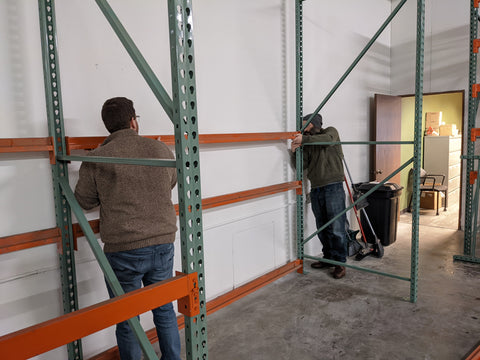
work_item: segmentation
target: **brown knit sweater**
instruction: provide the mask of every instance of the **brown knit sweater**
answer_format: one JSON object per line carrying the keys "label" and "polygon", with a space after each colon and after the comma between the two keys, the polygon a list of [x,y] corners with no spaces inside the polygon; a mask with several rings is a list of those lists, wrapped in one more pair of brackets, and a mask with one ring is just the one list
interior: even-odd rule
{"label": "brown knit sweater", "polygon": [[[154,245],[174,242],[177,228],[175,211],[171,198],[171,191],[177,182],[176,168],[134,165],[83,162],[80,168],[78,182],[75,189],[75,196],[81,206],[85,209],[91,209],[100,205],[100,232],[101,240],[105,243],[104,252],[125,251]],[[137,158],[175,159],[173,154],[164,143],[139,136],[133,129],[123,129],[111,134],[100,147],[90,152],[90,156]]]}

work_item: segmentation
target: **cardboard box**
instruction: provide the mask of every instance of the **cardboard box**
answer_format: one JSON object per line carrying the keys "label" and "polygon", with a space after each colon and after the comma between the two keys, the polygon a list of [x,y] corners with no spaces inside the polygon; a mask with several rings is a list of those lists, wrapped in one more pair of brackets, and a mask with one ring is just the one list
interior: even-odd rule
{"label": "cardboard box", "polygon": [[458,132],[456,126],[456,124],[444,124],[446,125],[441,125],[439,131],[440,129],[439,135],[442,136],[454,136],[459,133]]}
{"label": "cardboard box", "polygon": [[[439,207],[443,207],[444,205],[445,200],[445,196],[441,191],[438,195],[436,191],[422,191],[420,195],[420,208],[425,209],[431,209],[436,210],[438,205]],[[437,204],[437,194],[439,198],[439,204]]]}
{"label": "cardboard box", "polygon": [[427,209],[432,209],[436,210],[437,208],[437,192],[433,191],[422,191],[420,195],[420,208]]}
{"label": "cardboard box", "polygon": [[433,132],[437,133],[438,134],[439,133],[439,129],[442,121],[442,112],[427,112],[426,114],[425,129],[428,130],[430,129],[428,128],[432,128]]}

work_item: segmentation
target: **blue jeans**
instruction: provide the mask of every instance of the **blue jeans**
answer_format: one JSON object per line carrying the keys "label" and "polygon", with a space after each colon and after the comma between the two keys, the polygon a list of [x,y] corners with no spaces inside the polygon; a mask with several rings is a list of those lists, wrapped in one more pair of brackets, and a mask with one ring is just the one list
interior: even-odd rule
{"label": "blue jeans", "polygon": [[[125,293],[141,288],[142,284],[146,286],[172,277],[173,268],[174,244],[162,244],[153,246],[126,251],[107,253],[105,254],[117,277]],[[152,310],[154,323],[156,327],[160,348],[162,355],[161,360],[180,360],[180,340],[176,316],[172,302]],[[116,336],[120,354],[121,360],[140,360],[142,355],[140,346],[127,320],[116,325]],[[110,298],[115,297],[107,282]]]}
{"label": "blue jeans", "polygon": [[[316,221],[317,230],[318,229],[341,212],[345,210],[345,193],[342,182],[330,184],[322,187],[312,189],[310,195],[312,208]],[[346,214],[343,214],[318,234],[318,236],[322,244],[324,258],[341,262],[346,262],[347,250],[346,223]]]}

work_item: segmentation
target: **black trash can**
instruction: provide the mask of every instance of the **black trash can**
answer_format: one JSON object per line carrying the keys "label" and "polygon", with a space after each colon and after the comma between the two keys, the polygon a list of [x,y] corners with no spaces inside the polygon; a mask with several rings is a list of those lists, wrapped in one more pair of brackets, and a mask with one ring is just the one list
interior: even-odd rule
{"label": "black trash can", "polygon": [[[403,187],[394,183],[385,183],[378,188],[367,197],[368,206],[364,208],[366,212],[375,233],[380,240],[383,246],[388,246],[396,241],[397,227],[399,216],[399,198],[402,192]],[[361,223],[368,243],[375,243],[375,237],[362,209],[361,214]],[[372,182],[359,184],[356,187],[362,194],[366,193],[379,183]]]}

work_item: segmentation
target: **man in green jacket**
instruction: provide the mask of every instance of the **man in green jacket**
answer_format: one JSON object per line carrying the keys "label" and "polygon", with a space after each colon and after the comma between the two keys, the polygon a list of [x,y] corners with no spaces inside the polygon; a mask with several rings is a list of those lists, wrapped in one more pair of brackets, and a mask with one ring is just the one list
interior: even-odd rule
{"label": "man in green jacket", "polygon": [[[119,164],[83,162],[79,171],[79,178],[75,191],[76,200],[86,210],[100,206],[100,236],[104,246],[104,252],[122,287],[126,293],[157,282],[171,278],[173,270],[175,233],[177,229],[175,209],[171,199],[171,192],[177,181],[176,168]],[[136,113],[131,100],[123,97],[108,99],[103,105],[101,115],[105,126],[110,133],[101,146],[89,153],[90,156],[130,158],[143,158],[174,159],[174,155],[164,143],[137,135],[139,128]],[[176,316],[172,302],[152,310],[163,359],[180,360],[180,342]],[[121,359],[140,360],[142,355],[140,346],[127,321],[117,324],[116,335]],[[110,297],[115,296],[107,284]]]}
{"label": "man in green jacket", "polygon": [[[322,128],[322,117],[318,113],[307,126],[303,134],[298,134],[292,142],[291,149],[293,154],[299,146],[306,145],[303,149],[303,164],[311,184],[311,191],[310,195],[312,210],[315,216],[317,229],[321,227],[340,213],[345,210],[345,193],[343,185],[344,179],[343,156],[341,144],[307,145],[311,143],[331,143],[340,142],[338,131],[333,127]],[[345,212],[318,234],[323,247],[323,258],[345,263],[347,254],[346,217]],[[333,272],[333,278],[338,279],[343,278],[346,273],[345,267],[336,265]],[[324,262],[318,261],[311,264],[313,268],[319,269],[334,266]],[[303,118],[305,124],[312,115],[308,115]]]}

